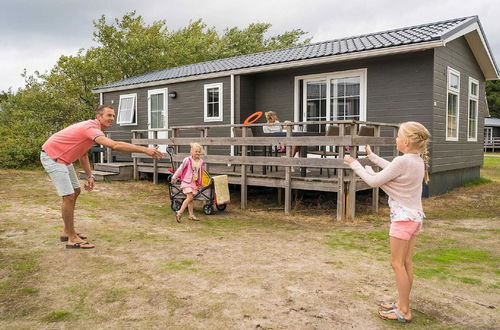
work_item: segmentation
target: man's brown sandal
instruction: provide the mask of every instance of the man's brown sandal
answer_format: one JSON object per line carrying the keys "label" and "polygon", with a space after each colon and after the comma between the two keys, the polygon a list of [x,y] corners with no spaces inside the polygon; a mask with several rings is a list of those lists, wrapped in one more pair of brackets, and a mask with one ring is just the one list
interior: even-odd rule
{"label": "man's brown sandal", "polygon": [[197,217],[193,215],[194,216],[189,216],[189,219],[193,221],[200,221],[198,217],[197,219]]}
{"label": "man's brown sandal", "polygon": [[176,221],[179,223],[181,223],[181,216],[182,216],[177,210],[176,215]]}

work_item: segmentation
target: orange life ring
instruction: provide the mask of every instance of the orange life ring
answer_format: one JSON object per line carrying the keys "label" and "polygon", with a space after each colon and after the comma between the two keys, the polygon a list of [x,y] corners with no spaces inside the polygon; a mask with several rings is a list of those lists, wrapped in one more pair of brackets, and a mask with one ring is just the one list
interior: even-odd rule
{"label": "orange life ring", "polygon": [[254,113],[247,117],[243,123],[245,124],[243,125],[248,125],[252,124],[258,120],[263,114],[262,110],[257,112],[254,112]]}

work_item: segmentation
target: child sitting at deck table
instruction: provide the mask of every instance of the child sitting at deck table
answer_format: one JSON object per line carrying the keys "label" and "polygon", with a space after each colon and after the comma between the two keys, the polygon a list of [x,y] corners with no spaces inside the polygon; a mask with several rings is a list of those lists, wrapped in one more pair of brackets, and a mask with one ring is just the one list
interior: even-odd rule
{"label": "child sitting at deck table", "polygon": [[[264,113],[268,124],[273,124],[275,125],[263,126],[263,132],[267,134],[282,132],[282,126],[278,124],[280,123],[275,112],[273,111],[268,111]],[[280,145],[279,145],[275,147],[274,148],[279,152],[284,152],[285,150],[284,146]]]}
{"label": "child sitting at deck table", "polygon": [[389,196],[389,200],[391,224],[389,234],[390,238],[391,264],[395,274],[398,297],[397,302],[384,303],[380,305],[385,310],[379,312],[379,316],[386,320],[393,320],[401,322],[409,322],[412,318],[409,299],[413,281],[412,257],[416,241],[416,235],[420,232],[425,215],[423,211],[421,198],[422,192],[422,183],[430,181],[427,170],[429,162],[428,153],[429,132],[423,125],[417,122],[406,122],[400,125],[396,141],[397,150],[405,154],[395,158],[390,162],[374,154],[369,146],[365,146],[368,159],[381,168],[380,172],[376,173],[370,166],[363,167],[356,159],[349,156],[344,156],[344,162],[349,165],[356,174],[372,187],[381,187]]}
{"label": "child sitting at deck table", "polygon": [[200,220],[195,216],[193,208],[193,199],[202,183],[202,175],[205,166],[204,162],[200,157],[203,150],[202,146],[197,143],[191,143],[190,146],[191,147],[190,152],[191,156],[185,158],[172,177],[171,182],[176,183],[178,179],[180,179],[182,192],[186,195],[186,198],[182,204],[181,208],[176,213],[176,221],[180,224],[182,215],[185,209],[188,208],[189,214],[189,220],[198,221]]}

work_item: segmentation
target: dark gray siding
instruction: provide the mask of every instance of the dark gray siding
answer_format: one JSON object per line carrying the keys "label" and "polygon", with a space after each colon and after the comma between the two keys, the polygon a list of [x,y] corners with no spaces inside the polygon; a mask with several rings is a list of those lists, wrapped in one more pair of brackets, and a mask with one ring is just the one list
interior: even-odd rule
{"label": "dark gray siding", "polygon": [[[207,125],[230,124],[230,108],[231,100],[230,77],[221,77],[221,78],[199,81],[193,81],[174,84],[154,86],[156,87],[134,89],[123,91],[104,93],[103,98],[103,103],[111,105],[118,111],[119,97],[125,94],[137,93],[137,125],[128,126],[115,124],[108,130],[113,131],[125,132],[122,134],[112,134],[112,138],[115,137],[121,139],[130,139],[131,135],[125,133],[134,130],[140,130],[147,129],[148,125],[148,102],[147,98],[148,90],[167,88],[169,92],[175,91],[177,95],[176,99],[168,98],[168,126],[197,125],[209,124]],[[204,84],[223,83],[223,121],[204,123]],[[229,136],[229,128],[221,129],[211,129],[208,136]],[[182,131],[180,136],[191,136],[200,137],[200,131]],[[217,149],[211,148],[208,152],[217,152]],[[125,159],[118,158],[120,161]]]}
{"label": "dark gray siding", "polygon": [[475,166],[473,167],[462,168],[451,170],[431,173],[429,185],[424,190],[424,195],[425,197],[442,194],[452,189],[465,184],[471,181],[480,176],[480,166]]}
{"label": "dark gray siding", "polygon": [[[432,166],[432,172],[438,172],[480,166],[483,161],[484,119],[485,79],[465,39],[462,37],[449,43],[444,47],[436,48],[434,54],[434,111],[433,128],[431,133],[433,137],[433,147],[431,156]],[[459,120],[459,141],[446,141],[446,109],[447,87],[447,70],[448,66],[460,72]],[[468,100],[468,84],[469,76],[479,81],[478,135],[477,142],[467,142]]]}
{"label": "dark gray siding", "polygon": [[253,76],[238,76],[237,78],[239,83],[235,83],[239,92],[237,97],[235,97],[236,104],[239,106],[235,114],[235,118],[234,120],[235,124],[242,123],[248,115],[254,112],[256,107],[255,105],[256,101],[255,88],[255,82]]}
{"label": "dark gray siding", "polygon": [[[428,51],[380,57],[371,59],[313,66],[298,69],[272,72],[254,75],[254,83],[251,89],[250,93],[255,95],[255,106],[251,107],[250,102],[246,108],[241,107],[241,121],[255,111],[263,111],[272,110],[276,112],[280,121],[294,120],[294,83],[297,76],[367,68],[367,120],[372,121],[397,123],[410,120],[420,121],[430,129],[432,122],[432,103],[433,51]],[[246,89],[241,88],[241,98],[245,97]],[[262,118],[260,122],[266,122]]]}

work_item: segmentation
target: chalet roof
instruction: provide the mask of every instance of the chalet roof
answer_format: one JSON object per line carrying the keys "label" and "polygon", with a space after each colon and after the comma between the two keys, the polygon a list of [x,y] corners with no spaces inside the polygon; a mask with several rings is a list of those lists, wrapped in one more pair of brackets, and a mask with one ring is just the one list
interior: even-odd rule
{"label": "chalet roof", "polygon": [[[489,75],[498,79],[498,71],[483,33],[477,16],[470,16],[414,26],[321,42],[289,48],[251,54],[182,66],[151,72],[104,85],[94,90],[94,92],[117,90],[156,85],[178,81],[183,78],[192,77],[188,80],[204,79],[216,76],[221,76],[221,73],[229,74],[273,70],[279,65],[287,67],[309,64],[313,61],[323,59],[332,61],[343,58],[347,55],[366,53],[366,56],[372,56],[391,53],[402,48],[408,51],[422,49],[424,43],[429,48],[442,46],[451,39],[461,37],[460,31],[479,30],[479,40],[483,41],[486,52],[485,63],[490,59],[492,69],[487,68],[495,72]],[[475,25],[479,28],[470,28]],[[440,43],[432,43],[440,40]]]}
{"label": "chalet roof", "polygon": [[484,126],[495,127],[500,127],[500,118],[493,118],[489,117],[491,118],[485,118],[485,121]]}

